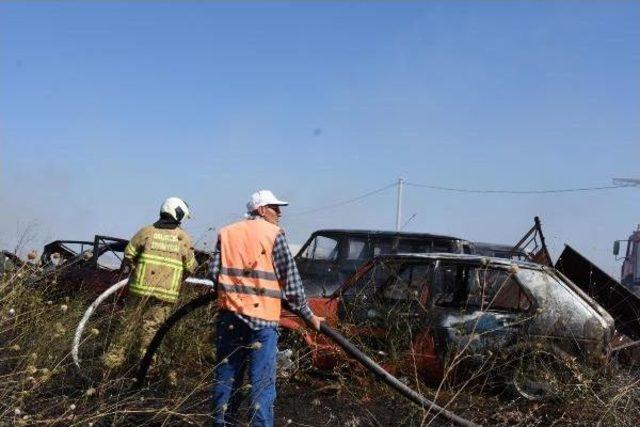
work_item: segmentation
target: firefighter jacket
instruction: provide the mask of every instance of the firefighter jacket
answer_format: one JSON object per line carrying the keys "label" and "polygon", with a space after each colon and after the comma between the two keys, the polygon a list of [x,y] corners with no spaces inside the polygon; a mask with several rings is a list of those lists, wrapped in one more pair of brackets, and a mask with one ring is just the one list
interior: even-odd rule
{"label": "firefighter jacket", "polygon": [[281,308],[282,290],[276,275],[272,253],[275,241],[281,230],[278,226],[261,219],[252,219],[237,222],[221,229],[219,236],[221,267],[218,278],[218,301],[220,308],[255,318],[271,321],[277,321],[280,317]]}
{"label": "firefighter jacket", "polygon": [[196,263],[194,253],[189,235],[179,227],[166,228],[153,225],[142,228],[129,242],[124,253],[125,261],[135,265],[129,283],[129,292],[138,296],[150,296],[173,304],[178,298],[184,269],[191,274],[195,269]]}

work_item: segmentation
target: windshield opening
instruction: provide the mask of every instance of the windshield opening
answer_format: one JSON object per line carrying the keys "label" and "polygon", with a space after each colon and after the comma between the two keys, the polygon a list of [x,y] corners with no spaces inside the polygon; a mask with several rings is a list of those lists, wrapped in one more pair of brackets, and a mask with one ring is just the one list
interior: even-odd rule
{"label": "windshield opening", "polygon": [[301,254],[299,258],[318,260],[336,260],[338,256],[338,247],[339,249],[338,238],[321,235],[317,235],[307,246]]}

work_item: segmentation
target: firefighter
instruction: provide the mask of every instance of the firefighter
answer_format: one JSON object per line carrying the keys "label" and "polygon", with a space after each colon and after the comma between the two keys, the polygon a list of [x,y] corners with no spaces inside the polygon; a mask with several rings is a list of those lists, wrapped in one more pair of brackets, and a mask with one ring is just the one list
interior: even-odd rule
{"label": "firefighter", "polygon": [[127,345],[134,345],[142,357],[157,330],[168,317],[179,296],[184,272],[193,273],[196,267],[196,262],[190,236],[180,227],[182,219],[190,218],[189,206],[182,199],[170,196],[161,206],[159,220],[154,223],[139,230],[129,242],[125,249],[122,271],[126,273],[130,273],[126,309],[130,316],[122,327],[115,344],[105,357],[104,364],[110,368],[116,368],[122,365],[125,359]]}

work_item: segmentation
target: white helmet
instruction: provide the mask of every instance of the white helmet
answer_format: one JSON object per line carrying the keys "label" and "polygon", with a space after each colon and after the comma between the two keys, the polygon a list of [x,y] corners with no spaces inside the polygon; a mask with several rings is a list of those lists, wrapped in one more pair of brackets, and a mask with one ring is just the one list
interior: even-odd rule
{"label": "white helmet", "polygon": [[186,202],[181,199],[177,197],[169,197],[163,203],[160,210],[160,214],[166,213],[177,221],[180,221],[184,218],[191,218],[190,211],[188,206]]}

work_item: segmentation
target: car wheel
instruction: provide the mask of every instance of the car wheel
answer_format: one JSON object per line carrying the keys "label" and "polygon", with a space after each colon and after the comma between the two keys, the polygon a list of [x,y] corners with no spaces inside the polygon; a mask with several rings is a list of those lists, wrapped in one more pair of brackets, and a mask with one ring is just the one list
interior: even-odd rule
{"label": "car wheel", "polygon": [[581,376],[579,367],[574,358],[554,345],[545,346],[528,346],[520,347],[516,350],[508,353],[506,363],[509,368],[507,377],[505,382],[506,390],[512,397],[521,398],[532,401],[537,401],[562,398],[569,390],[575,390],[575,385],[579,383]]}

